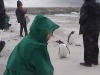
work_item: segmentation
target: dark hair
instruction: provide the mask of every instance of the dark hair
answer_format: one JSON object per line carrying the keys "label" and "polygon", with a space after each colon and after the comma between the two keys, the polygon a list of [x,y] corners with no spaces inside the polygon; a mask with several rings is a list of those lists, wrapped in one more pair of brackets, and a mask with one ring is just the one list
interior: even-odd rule
{"label": "dark hair", "polygon": [[21,6],[19,5],[23,3],[19,0],[17,2],[17,7]]}

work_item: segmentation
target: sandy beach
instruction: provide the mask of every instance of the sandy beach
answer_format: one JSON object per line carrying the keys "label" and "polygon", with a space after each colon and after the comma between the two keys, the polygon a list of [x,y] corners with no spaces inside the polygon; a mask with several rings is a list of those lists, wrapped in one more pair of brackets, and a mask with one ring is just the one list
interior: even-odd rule
{"label": "sandy beach", "polygon": [[[78,24],[79,18],[79,14],[77,13],[72,13],[68,14],[62,14],[48,15],[44,15],[49,18],[53,21],[59,25],[60,25],[60,28],[54,32],[54,36],[48,41],[48,49],[52,63],[54,67],[54,75],[99,75],[100,73],[100,62],[98,66],[93,65],[92,67],[88,67],[80,66],[79,62],[83,62],[84,52],[82,37],[82,35],[79,35],[79,22]],[[20,26],[17,22],[17,20],[15,14],[13,12],[9,12],[11,13],[8,13],[10,17],[11,18],[9,23],[12,24],[12,25],[9,30],[5,31],[6,30],[0,30],[0,37],[2,37],[2,41],[3,39],[6,43],[5,47],[4,48],[0,54],[1,55],[0,60],[0,75],[2,75],[6,67],[6,65],[8,58],[10,54],[14,48],[19,42],[24,37],[20,37],[19,34],[19,30]],[[53,41],[59,40],[59,39],[63,41],[68,47],[69,48],[71,53],[69,54],[68,54],[67,58],[60,59],[58,55],[59,49],[59,44],[58,44]],[[33,20],[36,15],[28,14],[26,15],[29,16],[30,20],[29,24],[27,25],[28,29],[29,32],[30,24],[31,26]],[[72,40],[73,38],[72,44],[67,44],[68,36],[71,32],[71,31],[75,31],[75,32],[71,38]],[[100,46],[100,40],[99,42],[99,48]],[[100,61],[100,59],[98,60]],[[24,36],[24,33],[23,34]]]}

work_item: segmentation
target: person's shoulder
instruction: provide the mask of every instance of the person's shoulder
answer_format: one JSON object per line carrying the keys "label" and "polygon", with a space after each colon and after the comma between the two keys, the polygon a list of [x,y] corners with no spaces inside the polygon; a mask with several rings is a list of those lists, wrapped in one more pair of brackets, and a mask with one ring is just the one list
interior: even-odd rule
{"label": "person's shoulder", "polygon": [[46,46],[45,44],[36,42],[33,42],[33,43],[35,47],[42,48]]}
{"label": "person's shoulder", "polygon": [[83,3],[82,7],[87,7],[87,3]]}
{"label": "person's shoulder", "polygon": [[29,39],[27,45],[35,48],[41,48],[47,46],[45,44],[41,43],[38,42],[32,39]]}
{"label": "person's shoulder", "polygon": [[24,45],[24,47],[25,45],[27,49],[27,47],[34,48],[40,48],[46,46],[44,43],[40,43],[32,38],[28,35],[25,37],[24,37],[20,43]]}

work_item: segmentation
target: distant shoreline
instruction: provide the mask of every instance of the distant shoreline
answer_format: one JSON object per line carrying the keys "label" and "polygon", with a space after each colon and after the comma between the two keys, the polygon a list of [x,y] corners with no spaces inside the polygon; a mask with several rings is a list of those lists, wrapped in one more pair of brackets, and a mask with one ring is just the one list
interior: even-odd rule
{"label": "distant shoreline", "polygon": [[[30,14],[62,14],[74,12],[79,12],[80,11],[80,7],[24,7],[24,9],[27,9],[27,13]],[[6,12],[11,12],[16,10],[16,7],[6,7]]]}

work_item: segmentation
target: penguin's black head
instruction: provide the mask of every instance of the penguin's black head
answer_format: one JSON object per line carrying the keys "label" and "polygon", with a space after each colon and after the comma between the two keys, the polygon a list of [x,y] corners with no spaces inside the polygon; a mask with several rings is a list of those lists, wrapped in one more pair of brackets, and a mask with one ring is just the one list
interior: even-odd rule
{"label": "penguin's black head", "polygon": [[60,40],[58,40],[54,42],[61,44],[63,44],[65,43]]}
{"label": "penguin's black head", "polygon": [[75,32],[76,31],[72,31],[71,34],[74,34]]}

